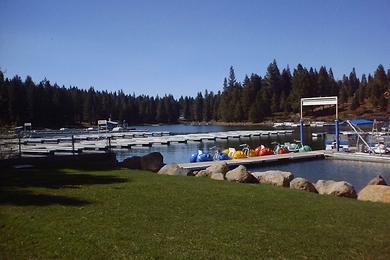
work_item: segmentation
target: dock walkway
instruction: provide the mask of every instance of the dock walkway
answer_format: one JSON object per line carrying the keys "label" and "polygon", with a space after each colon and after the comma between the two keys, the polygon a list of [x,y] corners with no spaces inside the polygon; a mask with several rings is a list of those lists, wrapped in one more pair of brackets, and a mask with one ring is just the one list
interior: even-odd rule
{"label": "dock walkway", "polygon": [[[247,167],[260,166],[269,163],[282,163],[303,160],[327,159],[344,160],[366,162],[373,162],[386,163],[390,164],[390,156],[382,155],[372,155],[361,153],[354,153],[338,152],[331,150],[319,150],[315,151],[300,153],[291,153],[258,157],[253,157],[240,159],[228,160],[225,161],[229,167],[235,167],[233,166],[243,165]],[[191,170],[201,170],[206,168],[216,162],[214,161],[210,161],[208,162],[186,163],[177,164],[181,167]]]}
{"label": "dock walkway", "polygon": [[[249,167],[258,166],[269,163],[286,162],[290,162],[300,160],[325,159],[325,150],[318,150],[320,151],[315,151],[299,153],[290,153],[284,154],[272,155],[257,157],[252,157],[240,159],[228,160],[225,161],[230,168],[235,166],[242,165]],[[177,164],[181,167],[191,170],[201,170],[206,168],[216,162],[214,161],[209,161],[207,162],[185,163]]]}
{"label": "dock walkway", "polygon": [[[185,144],[189,142],[214,142],[218,140],[241,139],[256,137],[258,138],[272,136],[282,136],[292,134],[294,130],[252,130],[248,131],[236,131],[216,132],[189,134],[183,134],[173,135],[168,132],[132,132],[110,133],[92,134],[74,135],[73,138],[68,136],[37,138],[29,138],[21,139],[21,146],[22,154],[27,155],[35,154],[50,155],[54,153],[74,152],[79,153],[84,152],[103,151],[111,149],[131,149],[134,147],[151,147],[155,145],[169,145],[173,143]],[[19,139],[0,140],[0,145],[11,145],[18,146]],[[74,151],[68,149],[72,149],[72,140],[74,147]]]}
{"label": "dock walkway", "polygon": [[[376,155],[365,153],[356,153],[336,152],[330,152],[326,151],[326,157],[330,159],[345,160],[351,161],[372,162],[386,163],[390,163],[390,156],[388,155],[380,155],[376,154]],[[390,171],[390,167],[389,165],[389,169]]]}

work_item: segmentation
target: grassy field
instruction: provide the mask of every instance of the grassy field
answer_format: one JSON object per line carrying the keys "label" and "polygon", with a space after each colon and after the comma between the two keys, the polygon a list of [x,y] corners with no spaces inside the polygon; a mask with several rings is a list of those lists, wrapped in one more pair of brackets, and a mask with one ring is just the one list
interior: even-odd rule
{"label": "grassy field", "polygon": [[206,178],[162,176],[147,172],[123,170],[99,171],[77,170],[46,170],[26,169],[22,170],[3,171],[0,176],[0,259],[37,258],[180,258],[318,258],[334,259],[357,258],[389,259],[390,253],[390,205],[357,201],[352,199],[336,198],[258,184],[241,184],[214,181]]}

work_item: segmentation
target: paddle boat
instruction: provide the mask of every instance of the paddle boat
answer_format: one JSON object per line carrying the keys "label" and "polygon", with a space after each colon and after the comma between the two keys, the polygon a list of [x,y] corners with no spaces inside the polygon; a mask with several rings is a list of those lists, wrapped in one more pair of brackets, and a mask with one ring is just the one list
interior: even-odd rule
{"label": "paddle boat", "polygon": [[244,157],[253,157],[257,156],[254,149],[251,149],[249,145],[247,144],[241,144],[240,147],[243,147],[242,150]]}
{"label": "paddle boat", "polygon": [[285,154],[289,152],[288,148],[283,145],[276,142],[272,142],[272,144],[276,144],[273,150],[274,154]]}
{"label": "paddle boat", "polygon": [[217,161],[220,160],[229,160],[229,156],[225,153],[220,151],[221,150],[217,147],[215,146],[210,148],[211,151],[215,151],[213,153],[213,160]]}
{"label": "paddle boat", "polygon": [[274,153],[272,149],[263,145],[260,146],[255,149],[255,154],[258,156],[260,156],[273,155]]}
{"label": "paddle boat", "polygon": [[192,154],[190,158],[190,162],[200,162],[213,161],[213,156],[209,153],[201,151],[203,150],[198,150],[198,152]]}
{"label": "paddle boat", "polygon": [[285,144],[284,142],[284,147],[288,149],[289,152],[305,152],[312,151],[311,147],[307,145],[303,145],[300,143],[292,143],[286,142]]}

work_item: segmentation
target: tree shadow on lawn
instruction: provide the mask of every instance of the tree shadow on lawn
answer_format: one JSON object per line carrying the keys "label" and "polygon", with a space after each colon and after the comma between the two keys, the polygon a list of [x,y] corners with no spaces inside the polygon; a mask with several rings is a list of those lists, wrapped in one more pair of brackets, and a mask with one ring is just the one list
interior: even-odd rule
{"label": "tree shadow on lawn", "polygon": [[17,170],[13,169],[8,170],[0,174],[0,189],[3,187],[18,187],[20,188],[37,187],[54,189],[67,188],[78,188],[82,185],[111,184],[129,182],[129,179],[125,178],[107,175],[94,175],[86,173],[67,173],[62,170],[56,169],[37,169],[21,169]]}
{"label": "tree shadow on lawn", "polygon": [[65,196],[54,195],[44,194],[37,194],[27,190],[0,190],[0,205],[5,205],[28,206],[46,206],[56,204],[67,206],[81,206],[86,205],[92,203],[88,201]]}
{"label": "tree shadow on lawn", "polygon": [[103,175],[94,175],[86,173],[67,173],[61,170],[55,169],[9,169],[0,174],[0,204],[8,204],[24,206],[32,205],[43,206],[54,204],[73,206],[79,206],[92,203],[88,201],[70,197],[47,194],[26,190],[28,188],[39,188],[58,189],[71,188],[76,189],[80,188],[84,185],[111,184],[129,182],[129,179],[115,176]]}

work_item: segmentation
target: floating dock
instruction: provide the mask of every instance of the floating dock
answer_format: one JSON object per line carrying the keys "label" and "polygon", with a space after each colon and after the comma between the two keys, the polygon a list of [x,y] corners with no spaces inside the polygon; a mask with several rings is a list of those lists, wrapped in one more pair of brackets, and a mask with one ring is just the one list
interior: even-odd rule
{"label": "floating dock", "polygon": [[[294,130],[253,130],[249,131],[235,131],[217,132],[190,134],[173,135],[169,132],[128,132],[112,133],[90,134],[77,135],[40,138],[26,138],[20,139],[20,142],[22,155],[28,156],[43,155],[52,155],[56,153],[76,153],[102,151],[113,149],[131,149],[134,147],[151,147],[155,145],[169,145],[173,143],[185,144],[189,142],[214,142],[218,140],[224,140],[256,137],[257,138],[262,138],[262,136],[283,136],[292,134]],[[19,139],[1,140],[0,145],[10,145],[19,146]]]}
{"label": "floating dock", "polygon": [[[390,156],[388,155],[376,155],[365,153],[356,153],[336,152],[332,152],[326,151],[325,156],[330,159],[345,160],[353,161],[368,162],[386,163],[390,163]],[[389,166],[389,172],[390,170],[390,164]]]}
{"label": "floating dock", "polygon": [[[270,163],[285,163],[303,160],[329,159],[344,160],[366,162],[390,163],[390,156],[380,155],[372,155],[361,153],[352,153],[338,152],[327,150],[317,150],[319,151],[314,151],[298,153],[292,153],[273,155],[264,156],[258,157],[252,157],[240,159],[228,160],[225,161],[229,167],[234,167],[239,165],[243,165],[249,167],[259,166]],[[185,163],[178,164],[179,166],[192,171],[205,169],[217,161],[209,161],[207,162]],[[390,164],[389,169],[390,171]]]}
{"label": "floating dock", "polygon": [[[292,153],[273,155],[264,156],[230,160],[222,161],[226,162],[229,167],[234,167],[239,165],[243,165],[249,167],[258,166],[269,163],[282,163],[297,161],[302,160],[325,159],[325,150],[320,150],[318,151],[314,151],[298,153]],[[209,161],[207,162],[185,163],[177,164],[181,167],[191,170],[201,170],[207,168],[217,161]]]}

